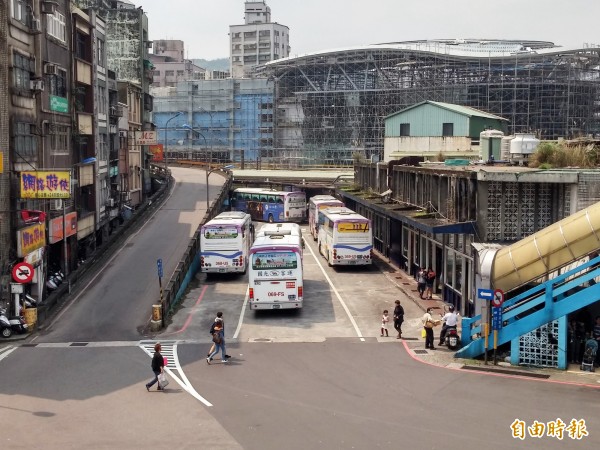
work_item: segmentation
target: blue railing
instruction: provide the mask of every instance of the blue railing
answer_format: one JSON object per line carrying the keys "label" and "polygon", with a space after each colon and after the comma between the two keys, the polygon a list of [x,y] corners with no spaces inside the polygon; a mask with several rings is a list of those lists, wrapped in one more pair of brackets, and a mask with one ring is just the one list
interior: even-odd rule
{"label": "blue railing", "polygon": [[[502,307],[503,328],[499,330],[497,344],[501,345],[538,328],[541,326],[600,300],[600,284],[592,280],[600,275],[600,256],[557,277],[540,284],[525,292],[505,301]],[[484,340],[482,336],[481,315],[470,318],[462,318],[461,350],[456,354],[457,357],[474,358],[484,353]]]}

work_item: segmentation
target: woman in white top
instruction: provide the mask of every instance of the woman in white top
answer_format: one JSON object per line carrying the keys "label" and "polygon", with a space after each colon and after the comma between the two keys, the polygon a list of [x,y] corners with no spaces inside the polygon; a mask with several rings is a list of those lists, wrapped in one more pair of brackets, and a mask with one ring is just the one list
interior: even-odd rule
{"label": "woman in white top", "polygon": [[434,343],[434,338],[433,327],[437,325],[439,321],[434,320],[431,313],[434,309],[430,307],[424,315],[423,314],[422,320],[424,327],[426,335],[425,339],[425,343],[426,349],[435,350]]}

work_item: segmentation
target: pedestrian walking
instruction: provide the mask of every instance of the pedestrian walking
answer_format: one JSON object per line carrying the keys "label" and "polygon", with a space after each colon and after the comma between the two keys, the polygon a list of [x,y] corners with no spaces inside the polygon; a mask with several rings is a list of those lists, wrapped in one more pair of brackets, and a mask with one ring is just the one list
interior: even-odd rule
{"label": "pedestrian walking", "polygon": [[[211,336],[214,334],[214,328],[217,323],[220,323],[222,328],[222,344],[225,349],[225,353],[226,353],[225,342],[225,330],[224,326],[223,313],[219,311],[216,315],[215,319],[212,324],[209,332]],[[211,353],[215,350],[215,345],[213,341],[213,344],[207,354],[207,357],[209,357]],[[226,354],[226,358],[231,358],[231,356]]]}
{"label": "pedestrian walking", "polygon": [[214,346],[214,350],[209,355],[206,359],[208,365],[210,365],[213,358],[220,350],[221,352],[221,359],[224,364],[228,361],[225,351],[224,339],[222,333],[223,331],[222,324],[219,320],[214,326],[213,340]]}
{"label": "pedestrian walking", "polygon": [[436,277],[436,274],[430,266],[427,271],[426,278],[426,287],[425,298],[428,299],[432,299],[433,288]]}
{"label": "pedestrian walking", "polygon": [[[155,376],[151,381],[146,384],[146,389],[149,391],[154,384],[158,382],[158,376],[163,372],[164,364],[164,359],[160,352],[161,350],[161,343],[156,343],[154,347],[155,352],[152,359],[151,366],[153,372]],[[157,390],[162,390],[160,383]]]}
{"label": "pedestrian walking", "polygon": [[431,308],[427,308],[427,312],[422,316],[422,320],[425,332],[425,345],[427,349],[435,350],[434,343],[434,337],[433,328],[440,322],[435,320],[434,320],[431,313],[434,309],[430,307]]}
{"label": "pedestrian walking", "polygon": [[387,328],[389,320],[389,314],[387,309],[383,311],[383,313],[381,321],[381,337],[383,337],[385,332],[385,337],[389,337],[388,328]]}
{"label": "pedestrian walking", "polygon": [[426,289],[426,271],[422,266],[417,274],[418,291],[421,299],[422,299]]}
{"label": "pedestrian walking", "polygon": [[404,310],[401,304],[400,300],[396,300],[395,303],[395,308],[393,314],[394,323],[394,327],[398,334],[396,339],[401,339],[402,334],[402,330],[401,328],[404,318]]}

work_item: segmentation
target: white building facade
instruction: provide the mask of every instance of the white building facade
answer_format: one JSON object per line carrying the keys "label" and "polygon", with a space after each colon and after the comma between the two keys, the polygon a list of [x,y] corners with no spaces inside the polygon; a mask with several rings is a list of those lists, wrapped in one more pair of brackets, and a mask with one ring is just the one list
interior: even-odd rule
{"label": "white building facade", "polygon": [[249,76],[253,67],[275,60],[288,57],[290,53],[289,27],[271,21],[271,11],[264,1],[245,1],[245,23],[241,25],[230,25],[230,71],[233,78],[244,78]]}

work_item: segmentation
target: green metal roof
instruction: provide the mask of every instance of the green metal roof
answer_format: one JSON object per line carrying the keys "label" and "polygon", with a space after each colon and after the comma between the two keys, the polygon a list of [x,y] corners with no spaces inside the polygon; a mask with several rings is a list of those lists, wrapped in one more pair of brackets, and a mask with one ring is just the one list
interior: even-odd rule
{"label": "green metal roof", "polygon": [[391,114],[385,117],[386,119],[397,115],[420,106],[424,104],[431,104],[441,108],[449,110],[465,116],[472,117],[474,116],[498,120],[509,121],[509,120],[502,117],[487,113],[477,109],[465,106],[441,102],[431,101],[427,100],[416,104],[397,112]]}

